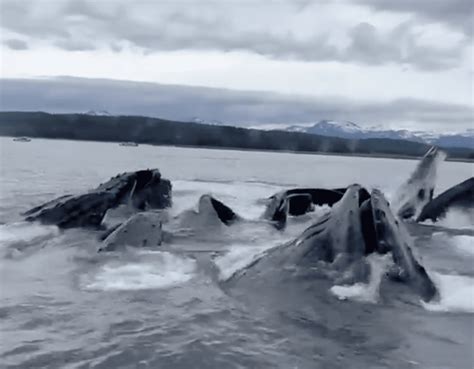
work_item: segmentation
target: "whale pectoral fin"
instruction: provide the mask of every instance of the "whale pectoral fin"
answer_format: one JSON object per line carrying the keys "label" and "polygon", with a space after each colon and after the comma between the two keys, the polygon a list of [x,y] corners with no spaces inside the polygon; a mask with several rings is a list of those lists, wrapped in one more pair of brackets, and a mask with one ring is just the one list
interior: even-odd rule
{"label": "whale pectoral fin", "polygon": [[229,225],[235,221],[238,217],[234,211],[229,207],[220,201],[212,197],[210,199],[213,207],[218,217],[224,225]]}
{"label": "whale pectoral fin", "polygon": [[119,223],[104,231],[98,238],[101,241],[103,241],[118,228],[123,224],[121,223]]}

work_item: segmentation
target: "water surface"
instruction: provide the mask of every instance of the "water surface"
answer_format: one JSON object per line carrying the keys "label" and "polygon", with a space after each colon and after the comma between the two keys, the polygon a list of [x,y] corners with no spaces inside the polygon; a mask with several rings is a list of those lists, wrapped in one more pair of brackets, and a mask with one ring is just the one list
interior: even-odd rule
{"label": "water surface", "polygon": [[[149,146],[125,147],[110,143],[34,139],[29,143],[14,142],[8,138],[0,138],[0,244],[0,319],[2,330],[0,341],[0,360],[6,368],[379,368],[472,368],[474,276],[472,237],[438,233],[417,249],[442,292],[441,303],[424,306],[401,301],[380,291],[379,298],[363,301],[341,300],[327,289],[318,289],[319,298],[302,297],[298,288],[280,289],[274,286],[261,296],[244,295],[241,299],[224,290],[195,258],[185,253],[147,252],[102,255],[95,253],[99,245],[95,235],[83,229],[60,232],[57,228],[22,223],[20,213],[51,198],[92,188],[117,173],[147,168],[158,168],[173,184],[173,215],[194,206],[202,193],[212,193],[246,218],[256,219],[263,210],[260,200],[283,188],[294,186],[339,187],[353,183],[382,188],[389,196],[414,168],[416,161],[409,160]],[[215,260],[220,278],[224,278],[250,261],[260,251],[292,239],[315,219],[309,218],[302,221],[292,220],[284,234],[250,228],[214,242],[211,234],[196,241],[196,248],[222,250]],[[473,165],[468,163],[444,162],[438,174],[437,193],[473,175]],[[469,221],[453,216],[451,227],[470,227]]]}

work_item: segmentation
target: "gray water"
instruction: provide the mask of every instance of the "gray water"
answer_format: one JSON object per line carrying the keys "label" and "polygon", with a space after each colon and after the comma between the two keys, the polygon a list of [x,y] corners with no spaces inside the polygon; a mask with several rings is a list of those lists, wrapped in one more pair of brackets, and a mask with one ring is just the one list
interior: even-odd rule
{"label": "gray water", "polygon": [[[193,207],[202,193],[212,193],[246,218],[256,219],[263,210],[260,200],[283,188],[297,186],[340,187],[353,183],[382,188],[389,197],[417,164],[412,160],[361,158],[297,154],[146,146],[124,147],[111,143],[81,142],[36,139],[28,143],[13,142],[10,138],[0,138],[0,274],[0,361],[5,368],[380,368],[473,368],[474,259],[472,237],[439,232],[420,243],[418,251],[441,292],[441,301],[430,305],[408,302],[381,291],[365,301],[341,300],[322,284],[315,302],[313,296],[302,296],[302,286],[269,286],[267,291],[244,294],[242,298],[222,288],[216,277],[187,252],[130,252],[106,255],[97,254],[97,235],[85,230],[60,231],[55,228],[21,222],[20,213],[38,204],[63,194],[80,192],[98,185],[117,173],[147,168],[158,168],[173,184],[173,215]],[[232,234],[218,235],[208,232],[195,239],[183,240],[184,248],[211,249],[219,253],[215,260],[220,281],[245,264],[262,250],[292,239],[315,219],[292,220],[283,234],[249,227]],[[438,174],[437,193],[473,175],[473,164],[444,162]],[[454,228],[472,227],[471,220],[453,213],[444,225]]]}

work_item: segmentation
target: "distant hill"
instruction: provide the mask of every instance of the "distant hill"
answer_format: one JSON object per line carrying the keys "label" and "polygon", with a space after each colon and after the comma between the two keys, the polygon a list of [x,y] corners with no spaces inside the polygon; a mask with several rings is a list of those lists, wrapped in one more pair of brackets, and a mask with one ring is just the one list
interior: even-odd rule
{"label": "distant hill", "polygon": [[310,126],[295,125],[289,126],[285,130],[292,132],[301,132],[320,135],[352,139],[383,138],[402,140],[406,140],[446,147],[462,147],[474,149],[474,130],[468,130],[462,133],[444,134],[437,134],[432,132],[399,130],[389,130],[375,127],[367,129],[361,127],[355,123],[347,121],[340,121],[322,120]]}
{"label": "distant hill", "polygon": [[[351,139],[304,133],[273,130],[267,131],[219,125],[214,125],[191,122],[182,122],[139,116],[119,116],[80,114],[52,114],[41,112],[0,112],[0,136],[20,136],[82,140],[109,141],[134,141],[138,143],[165,145],[198,146],[249,149],[295,151],[391,156],[422,156],[429,147],[426,143],[391,139],[387,138]],[[467,148],[446,148],[449,157],[453,159],[474,159],[474,150]]]}

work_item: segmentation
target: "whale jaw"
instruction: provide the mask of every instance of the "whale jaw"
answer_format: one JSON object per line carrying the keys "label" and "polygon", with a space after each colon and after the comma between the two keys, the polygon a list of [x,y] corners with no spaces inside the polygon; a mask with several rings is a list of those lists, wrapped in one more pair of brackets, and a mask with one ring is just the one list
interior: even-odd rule
{"label": "whale jaw", "polygon": [[418,262],[413,253],[413,244],[410,236],[404,224],[396,219],[390,209],[388,202],[380,191],[374,190],[371,197],[376,241],[376,250],[380,253],[391,252],[394,263],[396,267],[397,273],[396,279],[404,282],[411,286],[421,297],[425,302],[434,299],[438,293],[436,287],[423,266]]}
{"label": "whale jaw", "polygon": [[398,190],[393,204],[396,213],[401,219],[417,218],[425,205],[429,203],[433,198],[434,191],[438,167],[442,161],[446,158],[446,154],[437,148],[433,146],[423,157],[410,177]]}

